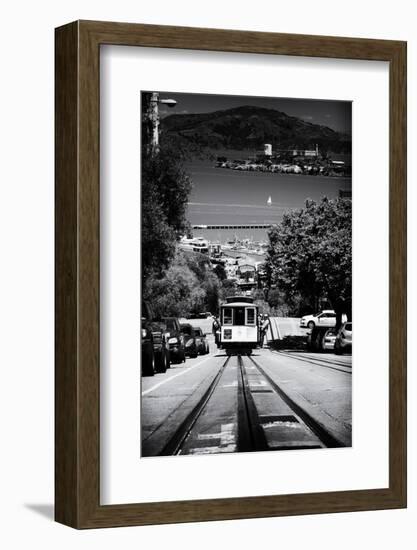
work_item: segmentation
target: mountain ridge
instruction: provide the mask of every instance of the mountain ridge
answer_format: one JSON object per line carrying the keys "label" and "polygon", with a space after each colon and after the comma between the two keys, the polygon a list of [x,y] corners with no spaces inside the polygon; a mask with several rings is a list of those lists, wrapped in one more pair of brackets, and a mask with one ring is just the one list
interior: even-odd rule
{"label": "mountain ridge", "polygon": [[206,113],[175,113],[167,116],[161,120],[161,136],[167,136],[187,141],[194,145],[215,150],[225,149],[242,150],[250,148],[262,149],[265,143],[271,143],[274,149],[313,149],[317,143],[321,151],[327,151],[351,153],[351,138],[348,134],[336,131],[327,126],[316,124],[274,109],[247,105]]}

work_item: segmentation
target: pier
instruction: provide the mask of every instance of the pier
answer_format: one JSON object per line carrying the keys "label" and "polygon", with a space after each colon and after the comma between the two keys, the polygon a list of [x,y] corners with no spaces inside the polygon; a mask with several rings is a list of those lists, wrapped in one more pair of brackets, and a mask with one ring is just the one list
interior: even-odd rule
{"label": "pier", "polygon": [[271,228],[274,224],[246,224],[232,225],[228,224],[224,225],[192,225],[192,229],[206,229],[215,230],[224,229],[228,230],[247,229],[266,229]]}

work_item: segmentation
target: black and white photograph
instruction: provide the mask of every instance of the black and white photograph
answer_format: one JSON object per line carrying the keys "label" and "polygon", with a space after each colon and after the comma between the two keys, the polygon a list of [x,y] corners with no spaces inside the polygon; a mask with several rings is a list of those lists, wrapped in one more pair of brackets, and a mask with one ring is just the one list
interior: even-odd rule
{"label": "black and white photograph", "polygon": [[404,0],[376,4],[368,0],[339,5],[329,0],[255,3],[169,1],[149,2],[82,0],[39,2],[5,0],[2,4],[1,169],[1,313],[2,522],[0,549],[9,550],[113,550],[222,550],[268,550],[277,546],[295,550],[416,549],[417,502],[417,345],[417,174],[417,43],[415,3]]}
{"label": "black and white photograph", "polygon": [[183,93],[173,91],[141,90],[141,152],[141,172],[138,181],[141,191],[141,365],[141,457],[273,451],[312,450],[352,446],[352,103],[348,101]]}
{"label": "black and white photograph", "polygon": [[208,5],[185,1],[149,3],[74,0],[48,3],[3,2],[2,125],[2,237],[2,419],[2,523],[0,546],[6,550],[30,549],[39,540],[43,550],[107,550],[143,547],[158,550],[267,549],[275,544],[297,550],[359,550],[370,540],[378,550],[414,550],[416,537],[417,379],[417,347],[412,344],[417,322],[417,163],[406,153],[417,148],[417,94],[417,38],[413,4],[404,0],[394,3],[351,2],[340,8],[328,0],[239,4],[215,0]]}

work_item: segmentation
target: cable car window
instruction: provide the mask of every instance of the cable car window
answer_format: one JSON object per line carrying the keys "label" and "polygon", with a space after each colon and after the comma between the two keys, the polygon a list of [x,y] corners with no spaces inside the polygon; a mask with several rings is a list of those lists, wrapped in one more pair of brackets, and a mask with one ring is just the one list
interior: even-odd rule
{"label": "cable car window", "polygon": [[245,325],[245,308],[243,307],[236,307],[234,311],[235,313],[234,320],[234,324],[237,325]]}
{"label": "cable car window", "polygon": [[223,311],[223,324],[226,325],[232,325],[233,323],[233,319],[232,314],[233,316],[232,310],[233,312],[232,308],[224,308]]}
{"label": "cable car window", "polygon": [[251,325],[255,325],[255,309],[253,308],[247,308],[246,312],[247,318],[246,324]]}

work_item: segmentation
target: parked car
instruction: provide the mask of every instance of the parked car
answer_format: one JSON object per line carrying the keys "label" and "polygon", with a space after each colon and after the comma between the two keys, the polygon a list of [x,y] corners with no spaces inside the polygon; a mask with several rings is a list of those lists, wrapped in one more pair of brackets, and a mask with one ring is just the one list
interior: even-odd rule
{"label": "parked car", "polygon": [[[324,311],[315,314],[307,315],[303,316],[300,320],[300,327],[305,328],[313,329],[317,326],[318,327],[328,327],[330,328],[336,326],[336,314],[334,310],[322,310]],[[346,322],[348,317],[344,314],[342,317],[342,322]]]}
{"label": "parked car", "polygon": [[154,353],[155,359],[155,368],[157,372],[164,373],[170,366],[170,362],[169,335],[165,323],[159,320],[154,320],[151,324],[152,328],[153,342]]}
{"label": "parked car", "polygon": [[183,333],[185,350],[185,355],[193,358],[197,357],[198,353],[197,343],[196,342],[195,331],[191,324],[188,323],[180,324],[182,335]]}
{"label": "parked car", "polygon": [[337,333],[336,332],[335,328],[329,328],[324,335],[321,343],[322,345],[322,349],[323,351],[327,351],[329,350],[334,351],[335,342]]}
{"label": "parked car", "polygon": [[170,355],[171,362],[175,361],[178,363],[185,362],[186,358],[185,354],[184,337],[181,331],[180,323],[178,319],[174,317],[164,317],[163,320],[165,322],[168,334],[168,340]]}
{"label": "parked car", "polygon": [[210,317],[210,313],[204,312],[191,312],[188,317],[190,319],[203,319],[208,317],[209,315]]}
{"label": "parked car", "polygon": [[141,334],[141,353],[142,365],[141,367],[142,371],[142,375],[153,376],[155,373],[155,360],[153,346],[153,341],[152,330],[150,322],[148,322],[146,318],[142,317]]}
{"label": "parked car", "polygon": [[335,341],[334,347],[335,353],[340,354],[347,352],[352,352],[352,322],[345,322],[340,328],[336,336]]}
{"label": "parked car", "polygon": [[210,353],[209,352],[209,345],[205,333],[203,333],[202,329],[198,327],[195,327],[194,330],[195,335],[198,354],[202,355]]}
{"label": "parked car", "polygon": [[152,308],[148,302],[143,301],[141,315],[141,328],[142,332],[141,339],[142,375],[152,376],[157,372],[165,372],[170,365],[169,354],[169,347],[166,335],[166,326],[155,318]]}

